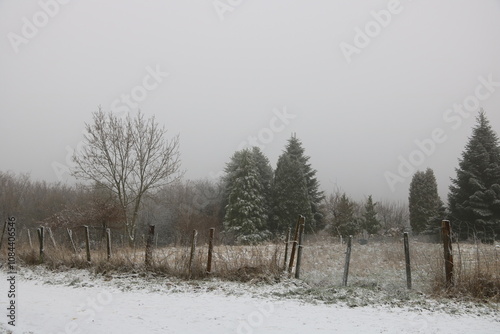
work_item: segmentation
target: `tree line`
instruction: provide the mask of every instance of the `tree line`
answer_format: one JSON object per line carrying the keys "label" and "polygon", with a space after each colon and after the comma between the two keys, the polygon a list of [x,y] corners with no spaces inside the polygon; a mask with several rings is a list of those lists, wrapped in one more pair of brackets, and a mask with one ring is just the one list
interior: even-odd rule
{"label": "tree line", "polygon": [[452,180],[447,206],[439,199],[436,180],[432,169],[415,173],[410,186],[409,203],[376,201],[371,195],[359,202],[353,200],[344,192],[337,190],[327,196],[320,189],[319,183],[301,141],[294,134],[290,137],[274,169],[262,151],[256,147],[236,151],[228,160],[223,178],[208,180],[183,180],[180,170],[179,137],[167,138],[165,128],[158,125],[154,118],[145,119],[142,112],[122,118],[99,109],[93,116],[93,122],[86,125],[87,133],[83,150],[75,153],[75,174],[82,182],[74,186],[30,180],[29,176],[0,172],[0,209],[2,215],[17,214],[27,225],[50,224],[55,227],[90,225],[122,229],[132,245],[135,241],[136,232],[149,224],[155,224],[166,243],[181,240],[193,229],[216,227],[228,241],[239,243],[255,243],[283,236],[295,223],[299,214],[306,217],[307,234],[325,232],[339,236],[356,235],[396,234],[411,227],[413,233],[437,233],[441,219],[447,218],[454,222],[460,238],[474,237],[495,239],[500,231],[500,151],[497,138],[483,111],[478,114],[476,126],[460,159],[456,177]]}

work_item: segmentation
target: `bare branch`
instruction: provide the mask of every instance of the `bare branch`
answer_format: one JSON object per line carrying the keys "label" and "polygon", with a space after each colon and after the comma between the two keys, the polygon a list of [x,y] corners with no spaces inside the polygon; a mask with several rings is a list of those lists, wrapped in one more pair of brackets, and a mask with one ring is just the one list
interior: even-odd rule
{"label": "bare branch", "polygon": [[160,127],[153,116],[146,120],[144,116],[140,111],[133,119],[129,114],[126,119],[121,119],[111,113],[106,114],[100,109],[93,114],[93,124],[86,124],[86,129],[88,134],[85,138],[85,148],[73,157],[76,167],[73,172],[76,177],[97,182],[114,194],[122,207],[125,219],[125,226],[132,243],[135,235],[136,220],[144,196],[147,192],[176,180],[181,176],[180,169],[179,136],[175,136],[169,141],[166,137],[167,132],[164,127]]}

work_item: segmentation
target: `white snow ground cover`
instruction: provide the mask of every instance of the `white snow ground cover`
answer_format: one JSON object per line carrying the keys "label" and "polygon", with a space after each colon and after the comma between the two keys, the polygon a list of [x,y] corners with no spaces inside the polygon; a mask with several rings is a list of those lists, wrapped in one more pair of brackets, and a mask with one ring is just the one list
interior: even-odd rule
{"label": "white snow ground cover", "polygon": [[72,270],[52,272],[40,267],[21,268],[17,276],[16,327],[9,326],[7,315],[8,292],[7,272],[0,270],[0,333],[59,333],[215,333],[219,334],[232,333],[242,334],[259,333],[479,333],[500,333],[500,318],[497,305],[480,305],[472,303],[428,300],[421,294],[390,294],[358,288],[332,288],[317,290],[300,281],[288,280],[273,284],[223,282],[218,280],[196,281],[186,281],[154,276],[142,277],[136,274],[95,275],[83,270]]}

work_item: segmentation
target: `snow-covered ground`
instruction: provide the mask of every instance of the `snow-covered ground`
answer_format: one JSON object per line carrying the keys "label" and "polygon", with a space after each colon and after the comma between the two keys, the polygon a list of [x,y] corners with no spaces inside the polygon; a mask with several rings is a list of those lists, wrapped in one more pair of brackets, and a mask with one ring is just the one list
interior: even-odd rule
{"label": "snow-covered ground", "polygon": [[[287,280],[273,285],[254,283],[236,283],[213,280],[188,282],[160,277],[141,277],[137,274],[95,276],[83,270],[71,270],[54,273],[39,267],[23,268],[17,277],[17,302],[16,327],[9,326],[6,309],[8,285],[6,271],[0,271],[1,308],[4,314],[0,318],[0,332],[5,333],[100,333],[239,333],[441,333],[500,333],[500,317],[497,306],[484,306],[466,303],[428,301],[420,294],[411,295],[406,301],[364,289],[331,289],[318,292],[299,281]],[[334,294],[335,298],[327,298],[326,294]]]}

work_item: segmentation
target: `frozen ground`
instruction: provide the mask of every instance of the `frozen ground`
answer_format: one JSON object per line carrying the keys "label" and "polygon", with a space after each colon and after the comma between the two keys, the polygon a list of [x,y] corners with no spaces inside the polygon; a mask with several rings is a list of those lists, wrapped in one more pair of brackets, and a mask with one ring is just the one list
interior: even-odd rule
{"label": "frozen ground", "polygon": [[500,319],[498,305],[477,305],[472,303],[428,300],[422,295],[417,293],[409,294],[402,291],[383,292],[357,288],[331,288],[325,289],[311,288],[301,281],[288,280],[272,285],[253,283],[236,283],[215,281],[197,281],[189,282],[157,277],[141,277],[136,274],[95,276],[83,270],[71,270],[54,273],[38,267],[21,270],[17,277],[17,317],[15,329],[7,324],[7,273],[0,270],[0,299],[1,303],[0,332],[5,333],[101,333],[239,333],[475,333],[500,333]]}

